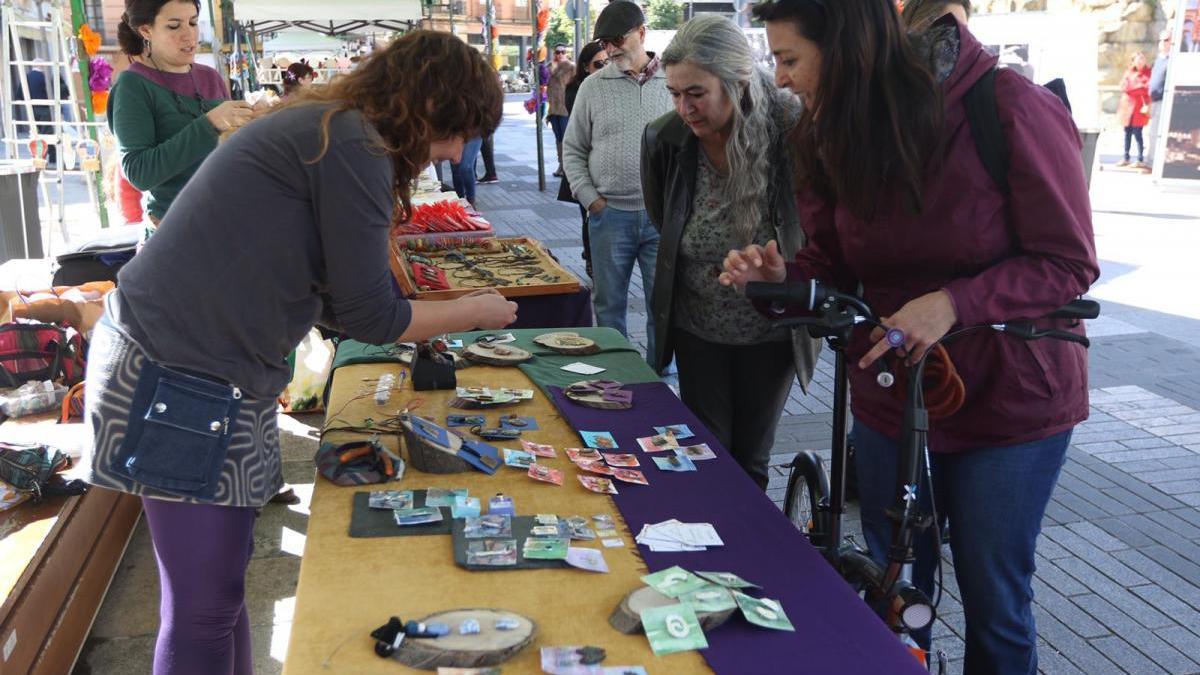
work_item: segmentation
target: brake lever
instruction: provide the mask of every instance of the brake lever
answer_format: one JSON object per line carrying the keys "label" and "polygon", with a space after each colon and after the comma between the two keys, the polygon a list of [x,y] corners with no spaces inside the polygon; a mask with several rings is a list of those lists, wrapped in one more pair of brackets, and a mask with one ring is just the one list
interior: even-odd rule
{"label": "brake lever", "polygon": [[1081,344],[1086,348],[1090,348],[1090,341],[1087,337],[1066,331],[1055,329],[1038,330],[1032,322],[1010,322],[1012,323],[993,324],[991,328],[1028,340],[1047,338],[1056,339]]}

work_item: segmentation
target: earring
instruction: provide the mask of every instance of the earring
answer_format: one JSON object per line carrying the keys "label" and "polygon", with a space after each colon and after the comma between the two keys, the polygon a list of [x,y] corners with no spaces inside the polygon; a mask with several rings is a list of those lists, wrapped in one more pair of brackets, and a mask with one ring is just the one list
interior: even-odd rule
{"label": "earring", "polygon": [[147,56],[151,56],[151,41],[147,38],[143,39],[144,44],[144,48],[143,50]]}

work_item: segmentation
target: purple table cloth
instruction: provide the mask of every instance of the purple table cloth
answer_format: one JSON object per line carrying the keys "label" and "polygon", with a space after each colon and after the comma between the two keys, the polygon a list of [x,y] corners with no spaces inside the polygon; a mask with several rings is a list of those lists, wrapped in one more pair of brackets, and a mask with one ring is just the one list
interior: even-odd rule
{"label": "purple table cloth", "polygon": [[[632,410],[599,410],[572,403],[555,387],[549,387],[555,405],[574,430],[611,431],[622,452],[637,454],[650,486],[616,482],[620,493],[612,498],[635,535],[647,524],[675,518],[684,522],[711,522],[726,545],[701,552],[654,553],[639,545],[639,550],[651,572],[678,565],[693,571],[729,571],[763,587],[750,594],[779,600],[797,632],[774,631],[750,625],[739,613],[709,635],[709,647],[701,652],[716,673],[823,673],[881,675],[928,673],[746,474],[719,443],[664,383],[628,384],[635,396]],[[719,457],[696,462],[697,472],[668,472],[657,469],[649,453],[641,452],[635,438],[654,435],[654,425],[687,424],[696,435],[688,444],[707,443]]]}
{"label": "purple table cloth", "polygon": [[568,328],[593,326],[593,320],[590,289],[582,284],[578,292],[572,293],[515,297],[518,307],[516,322],[506,328]]}

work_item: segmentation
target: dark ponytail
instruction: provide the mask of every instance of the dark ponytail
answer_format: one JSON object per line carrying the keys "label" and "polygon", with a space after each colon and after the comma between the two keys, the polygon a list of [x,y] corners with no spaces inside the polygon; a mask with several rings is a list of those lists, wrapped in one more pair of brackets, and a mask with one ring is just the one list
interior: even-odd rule
{"label": "dark ponytail", "polygon": [[[145,25],[152,25],[162,7],[171,2],[188,0],[125,0],[125,9],[117,29],[117,38],[121,51],[130,56],[137,56],[143,54],[145,47],[145,41],[138,31],[138,27]],[[199,13],[200,7],[200,0],[191,0]]]}

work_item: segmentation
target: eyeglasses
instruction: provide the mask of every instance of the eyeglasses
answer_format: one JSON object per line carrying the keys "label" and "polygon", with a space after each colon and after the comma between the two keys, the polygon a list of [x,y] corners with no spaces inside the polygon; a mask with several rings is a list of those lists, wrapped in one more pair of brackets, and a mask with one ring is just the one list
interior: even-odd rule
{"label": "eyeglasses", "polygon": [[590,63],[592,70],[597,70],[603,68],[608,64],[608,60],[597,60]]}
{"label": "eyeglasses", "polygon": [[610,46],[618,48],[622,47],[627,37],[639,29],[635,29],[623,35],[611,38],[599,38],[597,41],[601,47],[606,49]]}

